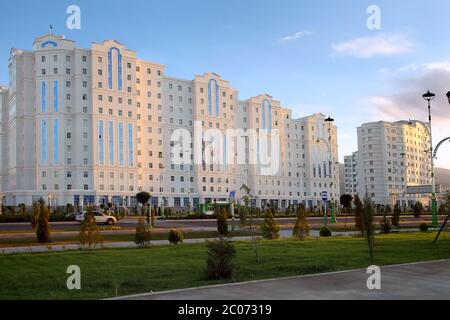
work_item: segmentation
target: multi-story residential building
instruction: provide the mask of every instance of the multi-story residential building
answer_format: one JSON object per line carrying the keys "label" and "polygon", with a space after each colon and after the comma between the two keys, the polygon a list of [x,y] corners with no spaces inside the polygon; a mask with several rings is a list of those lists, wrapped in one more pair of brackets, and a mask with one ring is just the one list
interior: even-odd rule
{"label": "multi-story residential building", "polygon": [[431,186],[431,161],[428,153],[429,147],[429,130],[427,124],[417,121],[401,121],[393,123],[383,121],[364,124],[357,129],[358,135],[358,153],[347,160],[354,164],[356,159],[356,169],[349,169],[349,174],[357,175],[356,184],[356,192],[361,196],[368,194],[376,204],[398,204],[412,206],[417,201],[421,201],[428,206],[430,195],[426,194],[420,195],[408,194],[408,187],[415,186]]}
{"label": "multi-story residential building", "polygon": [[[111,203],[115,205],[131,206],[136,204],[135,195],[140,191],[151,192],[153,205],[183,207],[216,201],[227,201],[232,191],[240,198],[243,194],[240,188],[243,184],[249,185],[255,197],[254,204],[259,206],[270,202],[282,207],[303,202],[310,207],[320,204],[324,190],[334,199],[339,197],[339,176],[335,165],[338,159],[337,128],[319,114],[299,119],[292,119],[291,111],[266,93],[240,102],[237,90],[217,74],[210,72],[195,76],[192,81],[166,76],[164,65],[139,59],[135,52],[116,41],[93,43],[90,49],[77,48],[74,42],[61,36],[49,34],[36,39],[32,51],[12,49],[9,63],[10,83],[9,88],[0,88],[0,143],[2,159],[0,170],[0,189],[6,205],[30,204],[42,197],[55,205],[71,204],[76,205]],[[178,142],[174,138],[181,129],[189,133],[190,143],[180,152],[177,148]],[[276,168],[272,173],[264,170],[267,165]],[[256,140],[247,134],[253,130],[256,134]],[[235,161],[241,156],[244,162]]]}
{"label": "multi-story residential building", "polygon": [[344,157],[344,169],[345,189],[345,193],[353,196],[357,194],[357,189],[358,183],[357,179],[358,175],[357,169],[358,159],[358,152],[354,152],[351,156],[348,156]]}

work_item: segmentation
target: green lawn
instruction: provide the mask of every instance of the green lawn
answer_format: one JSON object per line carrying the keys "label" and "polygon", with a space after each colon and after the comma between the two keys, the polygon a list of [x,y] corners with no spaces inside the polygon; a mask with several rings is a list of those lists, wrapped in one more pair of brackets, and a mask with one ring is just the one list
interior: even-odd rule
{"label": "green lawn", "polygon": [[[201,286],[218,283],[205,281],[203,275],[207,253],[205,244],[188,245],[157,247],[142,249],[125,249],[101,250],[90,253],[83,251],[37,254],[0,255],[0,299],[94,299],[154,291]],[[303,242],[284,240],[259,243],[260,253],[263,259],[262,263],[256,265],[251,241],[236,243],[237,255],[235,263],[238,267],[235,281],[242,281],[273,278],[367,267],[372,264],[383,265],[442,259],[450,258],[450,239],[442,239],[435,246],[431,243],[435,233],[418,233],[376,236],[375,262],[369,261],[365,239],[352,237],[308,240]],[[71,265],[79,265],[82,271],[82,291],[70,291],[66,289],[66,268]]]}

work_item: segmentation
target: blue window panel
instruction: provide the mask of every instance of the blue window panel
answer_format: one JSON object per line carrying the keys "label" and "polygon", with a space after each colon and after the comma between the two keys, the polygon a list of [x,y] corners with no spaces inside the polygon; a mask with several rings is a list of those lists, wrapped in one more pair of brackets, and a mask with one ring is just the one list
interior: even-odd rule
{"label": "blue window panel", "polygon": [[261,169],[260,152],[260,141],[259,137],[256,138],[257,154],[256,152],[257,157],[258,173],[258,175],[261,174]]}
{"label": "blue window panel", "polygon": [[118,90],[121,91],[122,91],[122,56],[119,50],[118,51]]}
{"label": "blue window panel", "polygon": [[193,201],[193,206],[196,207],[200,204],[200,199],[198,198],[194,198]]}
{"label": "blue window panel", "polygon": [[58,81],[54,81],[54,112],[58,112]]}
{"label": "blue window panel", "polygon": [[95,196],[91,195],[85,195],[84,198],[84,205],[94,205],[95,201]]}
{"label": "blue window panel", "polygon": [[118,75],[118,90],[121,91],[123,86],[122,77],[123,72],[122,69],[122,55],[119,49],[114,47],[110,49],[108,53],[108,83],[109,89],[113,90],[113,77],[112,73],[113,69],[113,63],[112,59],[113,51],[117,51],[118,72],[117,77]]}
{"label": "blue window panel", "polygon": [[59,158],[59,124],[57,119],[54,119],[53,124],[53,160],[54,164],[58,164]]}
{"label": "blue window panel", "polygon": [[46,112],[46,82],[44,81],[42,81],[41,86],[41,109],[42,113]]}
{"label": "blue window panel", "polygon": [[46,163],[47,161],[47,126],[46,121],[42,121],[41,126],[41,131],[42,129],[41,136],[42,134],[41,141],[41,147],[42,163]]}
{"label": "blue window panel", "polygon": [[212,97],[212,91],[213,89],[212,84],[214,83],[215,96],[216,116],[217,117],[221,116],[220,115],[219,102],[219,88],[217,80],[213,79],[210,79],[208,86],[208,108],[209,116],[213,116],[212,112],[213,114]]}
{"label": "blue window panel", "polygon": [[151,200],[151,205],[154,207],[158,207],[159,203],[159,198],[157,197],[152,197]]}
{"label": "blue window panel", "polygon": [[120,166],[124,166],[125,165],[124,158],[124,132],[123,123],[119,123],[118,133],[119,135],[119,162]]}
{"label": "blue window panel", "polygon": [[224,154],[224,170],[226,173],[228,165],[227,160],[227,138],[225,134],[224,137],[224,148],[223,146]]}
{"label": "blue window panel", "polygon": [[80,196],[78,195],[74,195],[74,204],[75,206],[79,206],[80,204]]}
{"label": "blue window panel", "polygon": [[181,198],[177,197],[175,197],[174,200],[174,206],[178,208],[181,207]]}
{"label": "blue window panel", "polygon": [[112,91],[112,49],[110,49],[108,53],[108,86]]}
{"label": "blue window panel", "polygon": [[133,126],[132,124],[128,124],[128,165],[131,166],[129,167],[134,166],[134,155],[133,136]]}
{"label": "blue window panel", "polygon": [[98,123],[98,139],[99,145],[99,163],[100,165],[104,165],[104,133],[103,120],[99,120]]}
{"label": "blue window panel", "polygon": [[184,207],[189,207],[190,203],[189,198],[184,198]]}
{"label": "blue window panel", "polygon": [[208,114],[211,118],[212,114],[212,98],[211,85],[211,81],[208,86]]}
{"label": "blue window panel", "polygon": [[221,148],[220,141],[220,135],[221,134],[217,133],[216,138],[216,147],[217,149],[216,154],[218,166],[218,171],[221,172],[222,170],[221,162],[224,160],[220,159],[221,154],[220,149]]}
{"label": "blue window panel", "polygon": [[109,129],[109,163],[110,165],[114,165],[114,125],[112,121],[109,121],[109,125],[108,123]]}

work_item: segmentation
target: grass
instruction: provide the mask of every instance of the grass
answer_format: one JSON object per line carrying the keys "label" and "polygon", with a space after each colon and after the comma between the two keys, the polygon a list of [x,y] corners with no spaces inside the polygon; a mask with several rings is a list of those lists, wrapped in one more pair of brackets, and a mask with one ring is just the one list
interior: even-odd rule
{"label": "grass", "polygon": [[[85,251],[57,252],[53,253],[4,255],[0,257],[0,299],[97,299],[132,294],[217,284],[222,282],[207,281],[203,278],[207,251],[205,244],[197,244],[136,249],[99,250],[90,253]],[[397,264],[450,258],[450,240],[444,238],[435,245],[431,243],[435,233],[382,235],[376,237],[375,258],[373,262],[368,259],[367,246],[363,238],[350,237],[325,239],[312,239],[301,242],[290,240],[260,242],[259,249],[263,262],[256,264],[251,242],[239,242],[235,244],[237,251],[235,263],[238,268],[235,278],[237,282],[361,268],[374,264],[381,265]],[[70,291],[66,289],[67,269],[71,265],[79,265],[82,271],[82,290]]]}

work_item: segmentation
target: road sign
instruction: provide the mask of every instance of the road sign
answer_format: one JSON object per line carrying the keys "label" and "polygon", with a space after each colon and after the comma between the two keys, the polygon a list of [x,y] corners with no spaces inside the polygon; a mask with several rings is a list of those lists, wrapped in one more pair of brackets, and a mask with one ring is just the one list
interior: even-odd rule
{"label": "road sign", "polygon": [[234,191],[232,192],[230,192],[230,194],[229,198],[232,200],[234,200],[236,195]]}
{"label": "road sign", "polygon": [[328,201],[328,193],[327,191],[323,191],[321,194],[322,200],[324,201]]}

